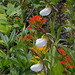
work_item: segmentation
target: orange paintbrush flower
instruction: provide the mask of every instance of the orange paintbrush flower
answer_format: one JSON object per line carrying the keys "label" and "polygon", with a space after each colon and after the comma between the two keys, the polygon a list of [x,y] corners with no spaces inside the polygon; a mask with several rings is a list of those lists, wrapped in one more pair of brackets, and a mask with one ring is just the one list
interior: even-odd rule
{"label": "orange paintbrush flower", "polygon": [[29,2],[27,1],[25,2],[23,3],[26,4]]}
{"label": "orange paintbrush flower", "polygon": [[26,28],[30,29],[28,30],[32,30],[31,26],[30,26]]}
{"label": "orange paintbrush flower", "polygon": [[27,36],[27,33],[23,39],[25,41],[26,40],[30,40],[34,38],[29,34]]}
{"label": "orange paintbrush flower", "polygon": [[74,64],[70,66],[65,65],[69,68],[73,68],[74,66]]}
{"label": "orange paintbrush flower", "polygon": [[60,46],[59,49],[59,53],[63,54],[61,55],[66,55],[66,53]]}
{"label": "orange paintbrush flower", "polygon": [[64,12],[65,12],[65,9],[64,8],[60,9]]}
{"label": "orange paintbrush flower", "polygon": [[20,3],[20,6],[22,6],[22,3]]}
{"label": "orange paintbrush flower", "polygon": [[63,64],[66,65],[67,63],[67,61],[65,60],[59,62]]}
{"label": "orange paintbrush flower", "polygon": [[69,56],[66,56],[66,60],[69,61],[67,62],[71,64],[71,60]]}
{"label": "orange paintbrush flower", "polygon": [[46,19],[43,19],[43,21],[40,15],[39,16],[35,15],[36,16],[32,15],[34,16],[30,17],[30,20],[27,21],[30,23],[31,27],[42,27],[42,26],[46,21]]}
{"label": "orange paintbrush flower", "polygon": [[[71,60],[69,56],[67,56],[64,58],[66,59],[59,62],[65,65],[69,68],[70,68],[74,67],[74,63],[72,66],[71,64]],[[68,66],[68,64],[69,64],[69,65]]]}
{"label": "orange paintbrush flower", "polygon": [[65,4],[66,7],[69,5]]}
{"label": "orange paintbrush flower", "polygon": [[22,39],[21,35],[20,37],[19,35],[18,39]]}

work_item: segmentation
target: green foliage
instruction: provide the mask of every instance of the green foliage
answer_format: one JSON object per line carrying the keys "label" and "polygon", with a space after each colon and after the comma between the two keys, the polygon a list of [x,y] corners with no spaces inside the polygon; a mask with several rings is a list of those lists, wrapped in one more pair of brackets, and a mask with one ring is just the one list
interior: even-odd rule
{"label": "green foliage", "polygon": [[57,65],[52,69],[52,75],[66,75],[62,73],[65,69],[64,68],[60,62],[58,61]]}
{"label": "green foliage", "polygon": [[8,34],[11,29],[11,26],[9,25],[1,25],[0,23],[0,32],[7,34]]}
{"label": "green foliage", "polygon": [[4,58],[6,57],[6,55],[4,51],[2,50],[0,50],[0,56]]}
{"label": "green foliage", "polygon": [[64,25],[60,27],[57,32],[57,39],[59,39],[60,35],[60,33],[63,27],[68,27],[74,29],[72,26],[68,25]]}
{"label": "green foliage", "polygon": [[61,0],[51,0],[52,4],[56,6],[59,4],[57,3]]}
{"label": "green foliage", "polygon": [[[75,30],[75,8],[75,0],[68,0],[66,1],[68,2],[64,3],[64,7],[65,11],[63,12],[66,17],[65,21],[67,19],[67,15],[69,20],[66,21],[66,24],[62,25],[62,23],[57,23],[59,19],[58,20],[58,15],[62,21],[63,17],[59,15],[62,15],[61,10],[60,13],[55,12],[55,10],[53,9],[54,12],[52,12],[47,17],[45,16],[40,18],[43,19],[46,18],[47,20],[41,28],[37,27],[34,26],[38,23],[39,26],[39,22],[36,23],[35,19],[36,20],[38,20],[40,17],[40,15],[38,19],[36,16],[36,18],[32,20],[34,28],[31,24],[28,24],[28,20],[33,18],[29,18],[33,15],[39,15],[39,10],[43,8],[47,5],[49,5],[49,3],[56,9],[56,8],[58,9],[60,10],[60,8],[62,5],[59,6],[58,5],[61,0],[47,0],[48,2],[45,2],[45,0],[2,0],[0,3],[1,4],[0,7],[0,72],[1,70],[0,74],[3,75],[35,75],[38,73],[44,72],[44,75],[46,75],[46,70],[48,69],[48,75],[64,75],[66,74],[61,73],[65,71],[69,73],[69,75],[75,75],[75,67],[67,69],[67,71],[65,70],[67,66],[61,64],[60,61],[61,61],[60,58],[64,60],[64,59],[57,50],[58,50],[59,46],[60,47],[64,50],[71,59],[73,64],[75,65]],[[36,43],[37,39],[42,37],[43,34],[47,39],[47,46],[45,54],[43,54],[41,50],[40,49],[41,48],[40,46],[38,51],[42,53],[35,53],[38,49],[36,48],[36,51],[34,48],[34,52],[31,50],[32,48],[37,47],[35,43]],[[72,49],[58,44],[62,44],[60,40],[61,40],[60,35],[61,32],[63,28],[69,33],[70,33],[70,36],[66,36],[70,39],[66,39],[65,42],[67,41],[72,47]],[[30,67],[35,63],[37,64],[39,61],[44,65],[42,70],[36,73],[31,70]],[[32,58],[36,56],[42,56],[38,59],[38,57],[36,58]],[[32,27],[32,29],[28,29],[28,27]],[[44,29],[48,29],[49,30],[48,32]],[[60,24],[60,27],[58,27],[58,24]],[[45,47],[44,45],[43,49],[43,51]],[[33,59],[33,62],[30,61]],[[57,8],[57,5],[59,7],[59,8]],[[54,14],[55,13],[55,16],[53,16]],[[41,43],[39,42],[38,42],[39,44]],[[57,27],[58,29],[55,28]],[[35,24],[33,23],[35,22]],[[43,75],[42,73],[41,75]],[[34,9],[36,10],[33,10]],[[47,66],[47,69],[46,68]]]}
{"label": "green foliage", "polygon": [[39,4],[40,2],[40,0],[34,0],[35,5],[36,4]]}
{"label": "green foliage", "polygon": [[5,13],[5,12],[4,8],[0,5],[0,14]]}
{"label": "green foliage", "polygon": [[7,35],[3,35],[0,31],[1,40],[2,38],[3,42],[4,43],[1,42],[3,46],[3,43],[8,47],[13,41],[14,43],[15,38],[14,40],[16,32],[17,31],[13,30],[10,36],[10,37],[9,39]]}

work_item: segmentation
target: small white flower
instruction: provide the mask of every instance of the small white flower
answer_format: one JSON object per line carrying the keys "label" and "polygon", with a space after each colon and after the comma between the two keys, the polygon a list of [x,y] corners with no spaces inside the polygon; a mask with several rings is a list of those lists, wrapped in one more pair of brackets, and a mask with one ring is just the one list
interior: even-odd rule
{"label": "small white flower", "polygon": [[34,65],[33,65],[29,68],[33,71],[38,72],[42,70],[43,66],[43,64],[36,64]]}
{"label": "small white flower", "polygon": [[49,7],[50,8],[45,8],[41,10],[39,14],[42,16],[48,16],[51,12],[51,8]]}
{"label": "small white flower", "polygon": [[37,38],[35,45],[38,47],[42,47],[46,45],[47,43],[47,39],[45,38],[46,39],[39,38],[38,40]]}

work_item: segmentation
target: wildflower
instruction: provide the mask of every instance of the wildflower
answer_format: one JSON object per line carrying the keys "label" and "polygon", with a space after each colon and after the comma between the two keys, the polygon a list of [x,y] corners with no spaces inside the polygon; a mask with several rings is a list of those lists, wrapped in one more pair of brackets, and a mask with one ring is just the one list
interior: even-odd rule
{"label": "wildflower", "polygon": [[59,49],[59,53],[63,54],[61,55],[66,55],[66,53],[60,46]]}
{"label": "wildflower", "polygon": [[26,4],[29,2],[27,1],[25,2],[23,3]]}
{"label": "wildflower", "polygon": [[69,56],[66,56],[66,61],[67,59],[68,63],[71,63],[71,60]]}
{"label": "wildflower", "polygon": [[42,38],[37,39],[34,47],[32,48],[30,48],[36,52],[41,55],[41,53],[46,54],[44,53],[48,52],[47,44],[47,40],[43,35]]}
{"label": "wildflower", "polygon": [[42,47],[46,45],[47,43],[47,39],[46,38],[42,40],[42,38],[40,38],[36,40],[36,44],[34,44],[38,47]]}
{"label": "wildflower", "polygon": [[66,7],[69,5],[65,4]]}
{"label": "wildflower", "polygon": [[22,6],[22,3],[19,4]]}
{"label": "wildflower", "polygon": [[45,29],[46,32],[49,32],[49,30]]}
{"label": "wildflower", "polygon": [[42,70],[43,68],[43,64],[42,63],[40,64],[36,64],[31,66],[30,69],[33,71],[38,72]]}
{"label": "wildflower", "polygon": [[70,66],[66,65],[68,68],[73,68],[74,66],[74,64]]}
{"label": "wildflower", "polygon": [[74,20],[74,18],[71,19]]}
{"label": "wildflower", "polygon": [[69,22],[69,19],[67,19],[67,22]]}
{"label": "wildflower", "polygon": [[29,61],[36,63],[37,63],[37,60],[35,59],[33,59]]}
{"label": "wildflower", "polygon": [[29,33],[27,36],[27,33],[23,39],[24,41],[27,40],[31,40],[33,38]]}
{"label": "wildflower", "polygon": [[22,39],[21,35],[20,37],[19,35],[18,39]]}
{"label": "wildflower", "polygon": [[37,63],[39,62],[37,61],[41,59],[37,56],[35,56],[29,61],[36,63]]}
{"label": "wildflower", "polygon": [[44,75],[44,74],[43,70],[41,73],[37,73],[37,75]]}
{"label": "wildflower", "polygon": [[27,39],[30,40],[34,38],[29,34],[28,33]]}
{"label": "wildflower", "polygon": [[63,64],[66,65],[67,63],[67,61],[65,60],[59,62]]}
{"label": "wildflower", "polygon": [[45,46],[41,47],[37,47],[36,45],[32,48],[30,48],[36,52],[41,55],[41,53],[46,54],[44,53],[48,52],[47,43]]}
{"label": "wildflower", "polygon": [[47,8],[42,9],[39,13],[41,16],[48,16],[51,12],[51,8],[49,7]]}
{"label": "wildflower", "polygon": [[30,29],[28,30],[32,30],[31,26],[30,26],[26,28]]}
{"label": "wildflower", "polygon": [[60,9],[64,12],[65,12],[65,9],[64,8]]}
{"label": "wildflower", "polygon": [[35,30],[33,33],[34,36],[35,32]]}
{"label": "wildflower", "polygon": [[20,17],[16,16],[17,19],[20,19],[18,18]]}
{"label": "wildflower", "polygon": [[37,16],[32,15],[34,16],[30,17],[30,20],[27,21],[30,23],[31,27],[36,27],[34,26],[38,27],[42,27],[42,26],[46,21],[46,19],[43,19],[43,21],[40,15],[39,16],[35,15]]}
{"label": "wildflower", "polygon": [[[66,59],[62,61],[59,62],[65,65],[69,68],[70,68],[74,67],[74,63],[72,66],[71,64],[71,60],[69,56],[66,56]],[[69,63],[70,66],[68,66]]]}

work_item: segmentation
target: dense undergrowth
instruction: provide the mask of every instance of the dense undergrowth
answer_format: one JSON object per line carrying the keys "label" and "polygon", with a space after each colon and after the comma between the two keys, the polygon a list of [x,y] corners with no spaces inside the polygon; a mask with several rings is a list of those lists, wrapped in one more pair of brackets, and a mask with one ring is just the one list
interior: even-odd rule
{"label": "dense undergrowth", "polygon": [[0,75],[75,75],[75,8],[75,0],[1,0],[0,3]]}

